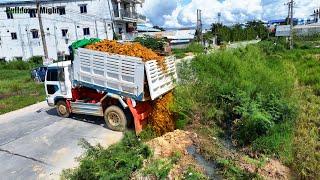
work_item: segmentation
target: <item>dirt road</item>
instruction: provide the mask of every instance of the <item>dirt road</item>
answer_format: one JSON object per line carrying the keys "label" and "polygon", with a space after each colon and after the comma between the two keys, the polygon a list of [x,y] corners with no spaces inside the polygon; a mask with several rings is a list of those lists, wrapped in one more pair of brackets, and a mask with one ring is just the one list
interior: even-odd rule
{"label": "dirt road", "polygon": [[62,118],[57,116],[55,109],[50,108],[44,102],[13,112],[6,114],[0,116],[0,179],[59,179],[59,175],[63,169],[74,167],[78,164],[75,158],[80,156],[84,150],[78,145],[79,140],[83,138],[93,144],[100,144],[104,146],[108,146],[119,141],[122,137],[122,133],[114,132],[103,127],[104,125],[103,119],[93,117],[77,116],[70,119]]}

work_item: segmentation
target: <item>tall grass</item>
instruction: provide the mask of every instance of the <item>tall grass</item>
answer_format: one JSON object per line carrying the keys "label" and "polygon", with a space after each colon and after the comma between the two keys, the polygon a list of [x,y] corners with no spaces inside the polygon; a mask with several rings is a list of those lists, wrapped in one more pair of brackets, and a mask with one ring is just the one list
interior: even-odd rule
{"label": "tall grass", "polygon": [[238,146],[246,145],[253,150],[278,158],[284,163],[289,166],[302,178],[314,178],[319,176],[318,170],[320,164],[318,151],[320,134],[317,129],[319,122],[318,114],[319,110],[320,82],[320,50],[315,42],[305,43],[301,41],[296,42],[294,50],[288,50],[285,41],[281,39],[274,41],[264,41],[257,45],[235,50],[228,50],[208,55],[199,55],[189,64],[182,64],[180,76],[180,85],[175,89],[176,100],[173,108],[179,115],[178,125],[182,126],[197,119],[208,125],[216,124],[225,129]]}
{"label": "tall grass", "polygon": [[[294,88],[295,76],[294,67],[290,64],[272,58],[270,59],[263,53],[259,47],[253,46],[249,46],[245,48],[233,50],[228,50],[207,55],[199,55],[189,64],[184,64],[180,76],[180,86],[176,88],[175,95],[176,100],[173,108],[179,115],[178,123],[190,122],[195,118],[200,119],[202,123],[209,124],[215,123],[226,129],[230,134],[236,144],[240,146],[249,145],[261,138],[273,138],[273,136],[280,137],[275,144],[270,151],[280,156],[283,155],[282,150],[279,146],[283,146],[283,143],[290,143],[289,136],[281,136],[282,133],[292,134],[292,130],[287,128],[285,132],[280,128],[275,128],[284,124],[293,122],[297,115],[295,98],[292,98]],[[263,145],[257,144],[257,150],[264,150]]]}

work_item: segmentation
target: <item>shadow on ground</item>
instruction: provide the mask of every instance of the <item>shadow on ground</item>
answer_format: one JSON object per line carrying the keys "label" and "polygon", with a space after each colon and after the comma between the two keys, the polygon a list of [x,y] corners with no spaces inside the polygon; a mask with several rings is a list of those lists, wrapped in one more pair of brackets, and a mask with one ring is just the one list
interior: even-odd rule
{"label": "shadow on ground", "polygon": [[[92,116],[86,115],[72,114],[70,118],[68,119],[73,120],[75,120],[84,122],[93,124],[101,126],[106,127],[105,124],[105,122],[103,118],[101,117]],[[46,111],[46,112],[48,115],[60,117],[57,113],[55,108],[53,108]]]}

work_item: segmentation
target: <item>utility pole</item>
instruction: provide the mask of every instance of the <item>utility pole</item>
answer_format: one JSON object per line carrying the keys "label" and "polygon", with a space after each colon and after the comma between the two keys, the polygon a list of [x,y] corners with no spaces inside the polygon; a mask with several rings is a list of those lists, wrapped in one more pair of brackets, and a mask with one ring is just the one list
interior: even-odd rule
{"label": "utility pole", "polygon": [[202,28],[202,23],[201,10],[199,9],[197,9],[197,26],[198,38],[201,42],[201,44],[203,43],[203,39]]}
{"label": "utility pole", "polygon": [[42,42],[44,54],[45,60],[49,59],[48,58],[48,52],[46,40],[44,31],[43,26],[41,15],[41,9],[39,0],[37,0],[36,4],[37,8],[37,12],[39,23],[40,31]]}
{"label": "utility pole", "polygon": [[218,15],[218,24],[221,24],[221,12],[219,12]]}
{"label": "utility pole", "polygon": [[293,24],[294,26],[293,14],[294,0],[289,0],[291,1],[286,4],[287,6],[288,4],[288,24],[290,24],[290,30],[289,45],[290,49],[293,49]]}

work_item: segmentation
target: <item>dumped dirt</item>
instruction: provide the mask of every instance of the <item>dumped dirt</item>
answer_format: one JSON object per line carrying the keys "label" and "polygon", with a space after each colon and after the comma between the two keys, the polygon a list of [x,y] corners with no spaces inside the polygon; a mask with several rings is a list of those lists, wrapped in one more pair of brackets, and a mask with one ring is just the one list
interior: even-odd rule
{"label": "dumped dirt", "polygon": [[251,164],[244,161],[246,160],[241,159],[239,162],[240,167],[246,171],[252,173],[256,173],[263,177],[263,179],[275,179],[286,180],[291,179],[291,176],[290,169],[282,164],[279,160],[272,159],[268,159],[266,163],[261,167],[257,167],[257,165]]}
{"label": "dumped dirt", "polygon": [[174,118],[172,113],[169,108],[170,103],[172,103],[173,99],[173,93],[169,92],[161,98],[156,100],[152,102],[152,107],[153,109],[151,113],[149,118],[149,122],[158,136],[160,136],[168,132],[170,132],[174,131],[175,127]]}
{"label": "dumped dirt", "polygon": [[146,143],[148,146],[154,150],[154,156],[155,158],[162,157],[168,157],[172,156],[174,152],[179,152],[184,155],[188,154],[187,149],[189,147],[197,143],[197,134],[185,131],[180,130],[176,130],[173,132],[171,132],[164,135],[160,137],[153,139]]}
{"label": "dumped dirt", "polygon": [[266,179],[280,179],[284,180],[291,179],[290,176],[290,169],[282,164],[277,160],[270,159],[267,163],[262,169],[258,170],[258,173],[264,177]]}
{"label": "dumped dirt", "polygon": [[198,138],[197,134],[190,132],[179,130],[175,130],[174,132],[170,132],[162,136],[149,141],[149,142],[145,143],[153,150],[155,159],[168,158],[172,156],[177,152],[181,154],[181,158],[173,167],[170,171],[168,178],[171,179],[180,178],[189,167],[192,167],[199,172],[205,173],[204,172],[203,168],[199,166],[193,156],[189,154],[187,150],[190,146],[194,146],[197,144]]}
{"label": "dumped dirt", "polygon": [[143,46],[139,43],[128,43],[130,42],[124,43],[118,43],[117,41],[103,40],[99,42],[86,46],[87,49],[95,50],[98,51],[111,53],[123,55],[136,57],[141,58],[145,62],[152,60],[156,60],[159,66],[164,70],[166,69],[165,60],[165,58],[152,51],[152,50],[147,48]]}

